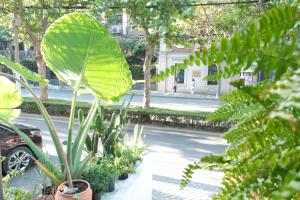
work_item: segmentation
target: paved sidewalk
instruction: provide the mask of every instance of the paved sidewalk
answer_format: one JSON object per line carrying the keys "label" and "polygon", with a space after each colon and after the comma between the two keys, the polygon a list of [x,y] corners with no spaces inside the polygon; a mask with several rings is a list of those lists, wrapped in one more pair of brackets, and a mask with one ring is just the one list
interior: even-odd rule
{"label": "paved sidewalk", "polygon": [[[197,95],[185,94],[178,94],[180,93],[172,94],[164,94],[157,92],[152,92],[150,106],[152,107],[169,109],[176,110],[193,111],[212,112],[216,110],[219,106],[219,100],[212,96]],[[67,100],[71,101],[73,97],[73,91],[69,89],[49,89],[49,99],[60,99]],[[128,102],[133,92],[135,94],[131,102],[131,106],[143,106],[143,91],[131,91],[122,97],[119,102],[116,102],[116,104],[120,104],[124,101]],[[83,94],[78,96],[78,101],[89,102],[94,101],[94,96],[90,94]],[[25,89],[22,89],[22,95],[25,97],[32,97]],[[38,88],[33,88],[34,93],[39,96],[40,92]]]}
{"label": "paved sidewalk", "polygon": [[171,163],[167,161],[160,161],[155,162],[154,167],[154,172],[152,185],[153,193],[153,200],[210,200],[214,194],[218,192],[221,186],[221,181],[223,173],[219,172],[215,172],[206,170],[200,170],[196,171],[194,175],[192,180],[187,187],[180,191],[180,184],[183,170],[186,166],[187,163],[183,164],[175,163]]}
{"label": "paved sidewalk", "polygon": [[[155,91],[151,91],[151,96],[154,97],[161,97],[180,98],[185,98],[200,99],[215,100],[219,100],[219,98],[215,96],[217,95],[206,94],[202,94],[180,93],[172,93],[168,92],[166,93]],[[53,90],[57,91],[61,90],[62,91],[72,91],[72,88],[69,86],[59,87],[53,86],[49,86],[49,90]],[[141,96],[145,95],[143,90],[132,90],[127,93],[128,94],[133,94]],[[32,88],[38,89],[40,87],[34,86]]]}

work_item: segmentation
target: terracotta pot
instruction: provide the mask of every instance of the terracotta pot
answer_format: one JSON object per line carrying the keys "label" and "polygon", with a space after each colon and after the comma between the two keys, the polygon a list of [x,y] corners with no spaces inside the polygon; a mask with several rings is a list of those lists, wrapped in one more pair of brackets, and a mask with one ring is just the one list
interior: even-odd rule
{"label": "terracotta pot", "polygon": [[[83,180],[72,180],[74,187],[76,187],[76,184],[84,184],[86,185],[86,189],[85,190],[80,192],[81,193],[77,193],[76,196],[75,195],[75,194],[63,194],[61,190],[62,188],[66,187],[67,183],[68,182],[63,183],[59,186],[55,195],[55,200],[92,200],[92,191],[89,183]],[[73,197],[79,196],[80,197],[79,199],[75,198]]]}

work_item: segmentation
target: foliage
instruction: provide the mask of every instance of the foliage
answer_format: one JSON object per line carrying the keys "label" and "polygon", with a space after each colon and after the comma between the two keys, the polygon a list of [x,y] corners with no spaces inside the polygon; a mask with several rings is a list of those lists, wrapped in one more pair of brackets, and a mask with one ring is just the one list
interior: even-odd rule
{"label": "foliage", "polygon": [[143,68],[141,65],[130,65],[130,72],[131,70],[133,80],[142,80],[144,79],[144,75]]}
{"label": "foliage", "polygon": [[[118,110],[113,112],[111,116],[110,121],[107,126],[105,123],[105,114],[103,106],[99,106],[97,113],[93,121],[91,128],[93,132],[92,137],[88,136],[85,143],[88,150],[94,154],[99,154],[99,146],[101,141],[102,149],[101,156],[106,157],[115,157],[115,147],[118,142],[123,138],[123,131],[127,122],[127,111],[129,107],[131,100],[133,96],[132,95],[130,100],[125,109],[124,107],[125,103],[124,101]],[[79,119],[83,118],[83,111],[79,109]]]}
{"label": "foliage", "polygon": [[143,126],[140,129],[138,125],[135,125],[134,130],[132,135],[126,134],[125,134],[123,139],[122,142],[119,143],[117,148],[116,149],[116,155],[119,157],[126,157],[126,158],[128,161],[128,163],[132,163],[134,164],[139,160],[140,160],[141,155],[145,150],[146,148],[144,143]]}
{"label": "foliage", "polygon": [[25,67],[6,58],[2,56],[0,56],[0,64],[2,64],[6,66],[12,70],[17,73],[22,74],[22,76],[28,80],[35,81],[43,84],[47,84],[48,82],[49,81],[41,77],[35,73],[29,70]]}
{"label": "foliage", "polygon": [[37,73],[38,69],[38,67],[36,61],[32,59],[27,59],[29,58],[25,59],[24,59],[20,61],[20,63],[21,65],[26,67],[32,71]]}
{"label": "foliage", "polygon": [[5,50],[7,48],[8,44],[8,43],[12,42],[13,39],[12,38],[10,29],[0,26],[0,50],[3,50],[1,49]]}
{"label": "foliage", "polygon": [[[62,9],[63,7],[72,6],[80,6],[82,3],[82,1],[76,1],[58,0],[60,1],[54,0],[43,1],[35,0],[13,0],[9,1],[5,0],[0,0],[0,4],[1,12],[0,18],[5,22],[1,24],[6,28],[10,28],[12,19],[13,17],[13,13],[17,11],[20,18],[21,18],[22,22],[20,29],[21,38],[26,44],[31,43],[30,47],[31,46],[36,47],[37,44],[34,44],[32,40],[32,36],[37,37],[42,37],[47,27],[58,18],[64,14],[71,12],[67,9]],[[41,7],[45,8],[42,12]]]}
{"label": "foliage", "polygon": [[[225,78],[238,74],[243,70],[247,69],[255,64],[257,65],[256,69],[256,73],[266,66],[266,75],[270,75],[272,71],[275,72],[275,79],[278,80],[287,70],[289,68],[295,69],[297,65],[297,54],[291,54],[292,51],[298,52],[300,48],[296,45],[299,38],[298,35],[291,31],[295,26],[299,18],[297,14],[297,7],[287,4],[284,6],[279,6],[271,10],[266,14],[262,15],[259,21],[252,23],[242,32],[240,34],[236,33],[229,39],[223,38],[218,46],[216,44],[212,44],[210,48],[197,51],[189,59],[185,59],[183,64],[175,65],[165,71],[161,72],[153,79],[157,81],[161,80],[170,75],[174,75],[175,71],[180,69],[184,69],[193,64],[200,65],[201,62],[205,65],[211,65],[215,63],[219,65],[219,79],[222,75]],[[221,64],[225,66],[223,70],[220,66]],[[281,67],[275,67],[281,64]]]}
{"label": "foliage", "polygon": [[[144,78],[143,65],[145,57],[146,49],[145,38],[124,37],[119,37],[118,40],[121,48],[130,67],[131,72],[134,80],[143,80]],[[154,64],[158,58],[158,48],[155,48],[155,49],[152,61]],[[152,67],[153,71],[154,67]],[[152,72],[151,70],[151,74],[153,74]]]}
{"label": "foliage", "polygon": [[241,34],[236,34],[229,40],[223,39],[219,49],[213,44],[209,51],[197,52],[188,62],[209,62],[226,63],[226,67],[219,76],[227,77],[237,74],[243,69],[250,67],[255,61],[257,65],[255,73],[259,72],[262,67],[266,67],[266,73],[275,72],[275,78],[250,86],[244,86],[239,82],[232,82],[236,90],[222,97],[222,107],[209,116],[210,120],[226,119],[238,122],[224,135],[230,145],[222,157],[208,157],[201,162],[188,166],[184,173],[183,187],[190,180],[195,169],[206,168],[210,166],[224,169],[223,188],[213,199],[298,199],[300,190],[299,168],[300,125],[299,92],[300,83],[299,62],[300,46],[298,25],[299,21],[298,4],[287,4],[275,7],[261,16],[258,24],[253,23]]}
{"label": "foliage", "polygon": [[142,133],[143,131],[143,126],[140,130],[137,124],[134,129],[133,135],[129,135],[128,133],[125,134],[123,140],[117,144],[116,148],[115,149],[115,164],[121,173],[130,173],[134,172],[133,166],[139,161],[141,161],[141,157],[144,152],[146,148],[144,142],[144,138]]}
{"label": "foliage", "polygon": [[[127,118],[130,123],[149,124],[161,126],[176,127],[188,128],[204,130],[208,130],[220,132],[227,130],[231,127],[234,122],[228,122],[223,120],[216,122],[208,122],[207,120],[208,112],[184,111],[172,110],[160,108],[154,108],[144,109],[141,107],[129,106],[127,113]],[[60,100],[50,99],[52,100],[44,101],[43,103],[49,114],[57,116],[70,116],[70,101]],[[33,113],[40,114],[37,105],[29,98],[25,97],[23,103],[21,107],[22,112],[29,113]],[[118,114],[120,107],[115,105],[109,105],[104,107],[104,113],[105,111],[104,120],[110,120],[114,112]],[[77,102],[76,113],[78,113],[77,109],[82,109],[84,115],[87,115],[88,109],[91,104],[87,102]]]}
{"label": "foliage", "polygon": [[177,42],[198,47],[199,46],[203,48],[209,46],[213,42],[217,42],[224,37],[229,37],[232,35],[233,31],[240,32],[245,28],[252,19],[258,17],[257,7],[254,3],[254,5],[245,4],[247,5],[238,5],[209,6],[197,7],[194,16],[178,24],[177,29],[178,29],[176,39]]}
{"label": "foliage", "polygon": [[[84,14],[77,13],[73,13],[63,16],[51,25],[43,39],[42,48],[43,56],[49,67],[60,79],[74,88],[85,87],[92,91],[92,92],[97,98],[105,100],[110,100],[124,95],[127,91],[131,89],[131,74],[128,69],[128,65],[118,44],[106,29],[96,20]],[[51,54],[54,50],[57,54]],[[72,33],[68,31],[72,29]],[[74,54],[76,54],[76,58],[74,58]]]}
{"label": "foliage", "polygon": [[145,47],[146,47],[144,38],[125,37],[119,37],[118,40],[120,47],[122,50],[129,65],[143,65],[145,54]]}
{"label": "foliage", "polygon": [[4,199],[7,200],[31,200],[32,198],[30,192],[26,191],[26,190],[21,188],[11,187],[8,184],[9,182],[12,178],[17,176],[21,174],[18,172],[12,172],[8,174],[7,174],[5,178],[3,179],[4,189]]}
{"label": "foliage", "polygon": [[21,188],[10,187],[5,189],[4,190],[4,199],[7,200],[30,200],[32,199],[31,194],[27,191]]}
{"label": "foliage", "polygon": [[0,108],[0,119],[3,119],[7,121],[10,121],[19,116],[20,112],[20,109],[14,109],[16,108],[22,103],[22,99],[21,92],[17,90],[16,85],[8,79],[5,77],[0,76],[0,103],[1,101]]}
{"label": "foliage", "polygon": [[113,182],[115,178],[119,173],[119,172],[115,166],[113,161],[108,159],[105,159],[101,160],[92,160],[84,171],[82,175],[83,179],[87,181],[91,184],[91,187],[94,192],[105,192],[109,189],[108,188],[112,181]]}
{"label": "foliage", "polygon": [[105,12],[109,12],[111,11],[110,7],[115,7],[120,9],[114,9],[114,12],[122,12],[124,7],[126,9],[126,13],[129,15],[132,22],[145,32],[145,36],[146,50],[144,62],[143,66],[144,70],[144,78],[145,82],[144,93],[144,108],[149,108],[150,104],[151,82],[150,83],[151,76],[151,72],[152,62],[154,54],[155,49],[158,45],[160,39],[164,39],[169,43],[172,39],[171,35],[175,33],[174,28],[176,24],[177,19],[185,19],[193,13],[194,9],[191,7],[184,6],[192,2],[189,0],[155,0],[151,1],[145,0],[139,0],[138,2],[135,0],[120,1],[118,0],[97,0],[97,7],[101,8]]}
{"label": "foliage", "polygon": [[[63,147],[53,123],[47,111],[39,99],[35,96],[26,79],[40,82],[45,80],[34,73],[28,74],[25,67],[21,66],[1,57],[1,61],[13,70],[21,74],[24,81],[18,80],[22,82],[26,89],[32,94],[39,109],[44,118],[47,125],[60,162],[60,169],[58,169],[36,145],[31,141],[29,137],[12,124],[9,124],[18,135],[27,143],[38,158],[35,162],[56,186],[66,179],[69,187],[72,187],[72,179],[78,178],[91,157],[89,153],[84,159],[82,156],[84,145],[88,132],[97,110],[98,104],[98,98],[103,97],[104,100],[116,99],[130,88],[131,84],[131,78],[129,70],[120,50],[117,44],[102,26],[95,20],[85,15],[77,13],[71,13],[61,18],[54,22],[45,35],[42,42],[42,46],[43,54],[47,63],[53,70],[57,76],[74,87],[74,97],[71,105],[68,138],[67,154],[64,152]],[[90,108],[86,117],[80,125],[78,133],[75,139],[72,139],[77,95],[81,86],[85,86],[86,89],[95,96],[98,97]],[[65,36],[64,38],[58,37],[55,33],[63,28],[60,34]],[[105,82],[112,84],[113,88],[109,86],[104,88]],[[79,29],[74,30],[78,23],[82,25]],[[74,64],[74,57],[79,62]],[[113,71],[107,69],[108,66],[115,70]],[[99,38],[96,35],[104,36]],[[48,48],[53,48],[50,52]],[[96,80],[95,75],[99,75]],[[80,45],[76,42],[81,41]],[[92,68],[96,71],[91,72]],[[98,40],[94,41],[95,37]],[[106,61],[109,57],[109,62]],[[78,78],[75,81],[74,77]],[[101,47],[100,49],[94,47]],[[52,59],[55,57],[59,59]],[[1,120],[7,121],[2,118]]]}

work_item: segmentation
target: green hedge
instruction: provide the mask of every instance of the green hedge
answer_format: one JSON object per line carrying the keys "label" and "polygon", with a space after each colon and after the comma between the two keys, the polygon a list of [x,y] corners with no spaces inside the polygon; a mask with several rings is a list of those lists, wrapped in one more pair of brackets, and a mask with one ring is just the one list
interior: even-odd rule
{"label": "green hedge", "polygon": [[[215,131],[222,132],[227,130],[233,125],[230,123],[225,121],[219,122],[208,122],[206,119],[209,113],[205,112],[180,111],[157,108],[144,109],[140,107],[130,107],[127,113],[129,122],[132,123],[147,124],[151,124],[163,126],[179,127]],[[50,115],[60,116],[64,116],[68,117],[70,113],[70,106],[71,102],[62,100],[49,100],[44,102],[44,105],[48,111]],[[31,98],[24,98],[24,101],[21,107],[22,112],[40,114],[40,113],[36,105]],[[114,112],[119,112],[120,106],[112,105],[105,107],[105,119],[110,121],[111,114]],[[85,102],[78,102],[77,109],[82,109],[86,115],[91,104]]]}

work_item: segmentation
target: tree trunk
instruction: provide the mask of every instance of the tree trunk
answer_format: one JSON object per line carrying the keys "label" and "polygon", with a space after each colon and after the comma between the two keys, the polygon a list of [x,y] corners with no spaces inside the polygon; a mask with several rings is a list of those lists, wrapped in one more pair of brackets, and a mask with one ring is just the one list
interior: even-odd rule
{"label": "tree trunk", "polygon": [[[37,49],[36,50],[36,57],[38,68],[38,74],[44,78],[46,78],[46,64],[41,53],[40,46],[40,44],[39,44]],[[43,101],[48,100],[48,86],[43,84],[40,84],[40,99]]]}
{"label": "tree trunk", "polygon": [[264,3],[264,0],[259,0],[258,3],[258,7],[261,13],[266,13],[266,10],[263,3]]}
{"label": "tree trunk", "polygon": [[148,44],[146,46],[146,52],[144,64],[143,69],[144,67],[144,81],[145,79],[144,88],[144,95],[143,108],[150,108],[151,87],[151,66],[153,57],[154,49],[154,44],[149,41],[148,40]]}
{"label": "tree trunk", "polygon": [[[258,82],[264,81],[266,79],[265,74],[265,67],[263,67],[258,74],[257,81]],[[266,13],[266,10],[263,3],[265,1],[263,0],[259,0],[258,3],[258,8],[261,13]]]}
{"label": "tree trunk", "polygon": [[221,81],[221,77],[217,82],[217,88],[216,99],[219,99],[221,94],[221,83],[222,85]]}
{"label": "tree trunk", "polygon": [[[20,59],[19,42],[19,37],[18,18],[16,11],[14,14],[14,22],[13,26],[14,30],[14,37],[15,53],[15,61],[16,63],[20,63]],[[21,86],[19,82],[16,82],[16,85],[17,89],[21,89]],[[16,73],[15,74],[16,78],[19,79],[20,79],[20,74]]]}

